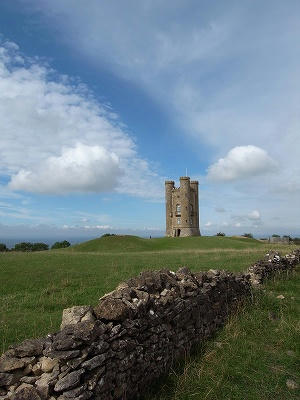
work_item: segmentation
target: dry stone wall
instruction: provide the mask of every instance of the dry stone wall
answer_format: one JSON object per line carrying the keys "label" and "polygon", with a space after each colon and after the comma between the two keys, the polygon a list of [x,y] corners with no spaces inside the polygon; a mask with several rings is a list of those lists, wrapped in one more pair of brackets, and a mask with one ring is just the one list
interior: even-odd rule
{"label": "dry stone wall", "polygon": [[252,265],[248,268],[247,272],[250,276],[250,281],[253,286],[261,285],[265,280],[270,278],[276,273],[280,273],[288,271],[292,269],[295,265],[299,264],[300,260],[300,249],[294,251],[290,254],[281,257],[280,253],[276,251],[271,251],[265,255],[264,259],[261,260]]}
{"label": "dry stone wall", "polygon": [[44,338],[27,340],[17,346],[11,348],[0,357],[0,400],[72,400],[99,399],[103,400],[128,399],[141,396],[146,386],[169,369],[175,359],[185,354],[194,344],[204,340],[210,336],[221,326],[240,300],[251,293],[252,284],[257,285],[277,271],[285,271],[294,267],[300,260],[300,250],[283,257],[276,253],[270,253],[262,260],[250,267],[248,273],[237,275],[224,271],[211,270],[207,272],[192,273],[186,268],[182,268],[175,272],[165,270],[146,272],[119,285],[117,289],[101,298],[98,305],[93,308],[89,306],[75,307],[64,310],[61,330]]}

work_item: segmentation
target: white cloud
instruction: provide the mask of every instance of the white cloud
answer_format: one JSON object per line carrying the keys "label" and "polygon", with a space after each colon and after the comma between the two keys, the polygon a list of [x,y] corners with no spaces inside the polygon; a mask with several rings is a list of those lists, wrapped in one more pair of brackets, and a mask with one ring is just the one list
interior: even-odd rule
{"label": "white cloud", "polygon": [[236,222],[244,223],[245,224],[249,222],[247,221],[251,221],[254,223],[261,223],[261,213],[257,210],[253,210],[253,211],[243,214],[241,214],[231,215],[231,219]]}
{"label": "white cloud", "polygon": [[[278,180],[285,170],[299,166],[298,150],[300,145],[299,120],[300,87],[299,70],[299,55],[295,50],[300,32],[300,26],[298,22],[299,5],[296,1],[289,9],[283,3],[267,1],[262,5],[251,1],[241,2],[229,1],[216,8],[211,4],[201,4],[195,1],[183,2],[179,0],[168,1],[114,2],[100,3],[96,0],[89,0],[89,8],[84,0],[77,0],[74,8],[72,0],[45,0],[42,6],[38,0],[29,0],[33,10],[38,10],[48,28],[60,32],[60,38],[79,56],[92,63],[108,69],[121,79],[131,80],[159,104],[161,109],[168,112],[173,123],[180,127],[182,134],[192,135],[194,150],[198,144],[202,162],[210,163],[213,156],[220,158],[224,152],[238,145],[247,146],[250,137],[253,145],[268,150],[280,167]],[[275,179],[268,184],[269,189],[279,187]],[[207,147],[201,154],[201,146],[204,142]],[[293,192],[297,186],[293,184],[289,186]]]}
{"label": "white cloud", "polygon": [[209,221],[203,225],[206,227],[210,227],[214,224],[210,221]]}
{"label": "white cloud", "polygon": [[[138,155],[135,143],[110,107],[97,101],[84,85],[65,76],[59,76],[49,67],[36,58],[30,59],[22,55],[14,42],[0,42],[0,174],[12,177],[10,184],[10,189],[42,193],[97,192],[115,189],[123,193],[152,198],[160,197],[161,193],[156,176],[148,162]],[[147,187],[151,187],[152,191],[148,192]]]}
{"label": "white cloud", "polygon": [[40,164],[38,169],[30,170],[21,169],[17,174],[12,176],[11,181],[9,185],[12,190],[21,190],[38,193],[56,194],[60,194],[76,192],[97,192],[111,190],[117,185],[117,179],[121,174],[118,156],[114,153],[110,153],[104,148],[100,146],[89,146],[78,143],[76,147],[63,150],[61,156],[55,157],[50,157],[44,162]]}
{"label": "white cloud", "polygon": [[261,216],[260,217],[260,212],[257,210],[253,210],[253,211],[249,213],[247,217],[248,217],[249,220],[251,220],[255,221],[260,220]]}
{"label": "white cloud", "polygon": [[1,202],[0,205],[0,217],[4,220],[24,220],[32,222],[33,221],[46,222],[50,223],[51,219],[48,215],[36,215],[36,210],[33,210],[29,208],[23,207],[17,204],[5,203]]}
{"label": "white cloud", "polygon": [[228,1],[217,8],[210,4],[203,4],[193,0],[186,2],[179,0],[166,1],[116,2],[101,3],[97,0],[89,0],[89,8],[84,0],[77,0],[75,7],[72,0],[45,0],[42,6],[38,0],[28,0],[49,27],[61,33],[60,39],[88,61],[109,67],[115,74],[142,86],[166,108],[166,103],[172,105],[171,116],[174,120],[174,107],[186,131],[218,146],[226,144],[233,147],[241,137],[241,132],[250,133],[259,142],[275,135],[280,141],[284,139],[277,126],[285,112],[284,107],[292,114],[297,110],[299,85],[296,81],[299,61],[298,55],[294,50],[300,30],[297,17],[300,5],[295,3],[288,10],[283,4],[266,1],[263,6],[250,0],[243,2]]}
{"label": "white cloud", "polygon": [[243,179],[259,175],[263,175],[276,170],[276,162],[268,155],[266,151],[256,146],[249,145],[247,146],[238,146],[231,149],[225,157],[220,159],[214,164],[209,167],[207,176],[209,180],[223,182]]}
{"label": "white cloud", "polygon": [[113,229],[113,227],[109,225],[85,225],[83,228],[87,230],[100,229],[100,230],[105,229]]}
{"label": "white cloud", "polygon": [[88,222],[92,221],[97,222],[103,224],[103,223],[107,223],[110,219],[110,215],[106,214],[93,213],[85,211],[76,211],[73,216],[74,219],[77,220],[79,219],[80,222]]}

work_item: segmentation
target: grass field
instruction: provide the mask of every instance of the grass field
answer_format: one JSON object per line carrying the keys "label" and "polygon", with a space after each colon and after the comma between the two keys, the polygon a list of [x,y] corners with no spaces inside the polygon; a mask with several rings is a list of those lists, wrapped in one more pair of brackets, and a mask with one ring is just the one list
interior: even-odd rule
{"label": "grass field", "polygon": [[[143,239],[130,236],[99,238],[67,249],[32,253],[0,253],[0,350],[4,352],[10,344],[18,342],[26,338],[40,336],[59,328],[62,310],[73,305],[96,304],[100,296],[116,287],[119,282],[137,274],[143,270],[166,268],[175,270],[184,265],[194,270],[207,270],[211,268],[225,269],[233,271],[243,271],[253,262],[262,257],[270,247],[278,249],[278,245],[273,247],[251,239],[213,237]],[[152,399],[187,399],[202,398],[186,389],[181,393],[181,388],[199,384],[195,376],[200,360],[204,368],[206,358],[217,361],[222,355],[217,353],[223,349],[212,350],[208,346],[208,352],[198,354],[197,358],[186,364],[183,374],[178,368],[170,377],[159,394]],[[249,314],[249,321],[233,320],[220,335],[219,342],[230,343],[230,348],[237,348],[241,345],[238,341],[228,342],[232,335],[238,338],[243,336],[236,335],[235,330],[240,329],[245,325],[251,330],[251,318],[256,319]],[[231,367],[229,363],[224,375],[207,377],[207,385],[221,385]],[[260,337],[263,331],[253,326],[253,334]],[[264,299],[261,306],[257,298],[256,303],[258,310],[268,305]],[[220,397],[213,397],[214,389],[205,399],[216,399]],[[283,252],[288,252],[290,248],[282,245]],[[168,388],[169,398],[164,391],[164,387]],[[254,372],[250,369],[247,373],[251,377]],[[177,374],[180,384],[175,383]],[[264,397],[268,400],[277,397]],[[227,396],[226,399],[239,398]],[[201,382],[200,391],[204,390]],[[270,324],[266,319],[266,327]],[[254,397],[238,397],[248,399]],[[277,335],[283,343],[282,337]],[[232,363],[236,362],[233,358]]]}
{"label": "grass field", "polygon": [[262,256],[266,250],[265,245],[255,240],[248,239],[213,237],[207,237],[144,239],[131,236],[116,237],[112,236],[86,242],[72,247],[68,249],[33,253],[0,253],[0,350],[4,350],[11,344],[22,340],[28,337],[39,336],[58,329],[60,323],[62,310],[73,305],[96,304],[99,297],[116,287],[119,282],[137,274],[142,270],[166,268],[175,270],[184,264],[193,270],[206,270],[212,268],[226,269],[236,271],[245,269],[248,265]]}
{"label": "grass field", "polygon": [[[159,381],[154,389],[146,396],[145,400],[243,400],[295,400],[300,398],[300,390],[289,389],[286,384],[287,380],[292,380],[300,385],[300,301],[299,297],[300,273],[299,268],[291,275],[268,282],[265,286],[265,290],[259,291],[253,300],[240,309],[238,314],[232,317],[223,329],[219,331],[215,337],[204,345],[197,348],[193,354],[174,367],[170,374]],[[283,295],[285,299],[278,299],[277,295]]]}

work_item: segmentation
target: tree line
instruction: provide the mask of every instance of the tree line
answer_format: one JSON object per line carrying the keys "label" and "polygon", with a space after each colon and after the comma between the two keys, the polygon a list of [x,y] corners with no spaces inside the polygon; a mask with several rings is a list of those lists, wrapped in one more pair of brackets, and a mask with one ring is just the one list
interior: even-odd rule
{"label": "tree line", "polygon": [[[45,243],[41,242],[32,243],[30,242],[19,242],[21,243],[16,243],[14,247],[10,249],[3,243],[0,243],[0,252],[14,251],[29,252],[40,251],[44,251],[49,250],[49,245]],[[67,240],[63,240],[65,241],[55,242],[51,247],[51,249],[55,249],[66,248],[70,246],[71,244]]]}

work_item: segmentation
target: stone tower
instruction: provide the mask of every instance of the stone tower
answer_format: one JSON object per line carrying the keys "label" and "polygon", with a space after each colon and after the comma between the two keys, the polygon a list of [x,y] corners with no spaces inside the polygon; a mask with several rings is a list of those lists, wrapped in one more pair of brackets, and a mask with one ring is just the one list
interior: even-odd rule
{"label": "stone tower", "polygon": [[175,237],[182,236],[180,237],[193,236],[200,236],[199,223],[199,211],[198,188],[198,181],[190,181],[190,177],[180,177],[180,187],[175,189],[174,181],[166,181],[165,184],[166,212],[166,236]]}

